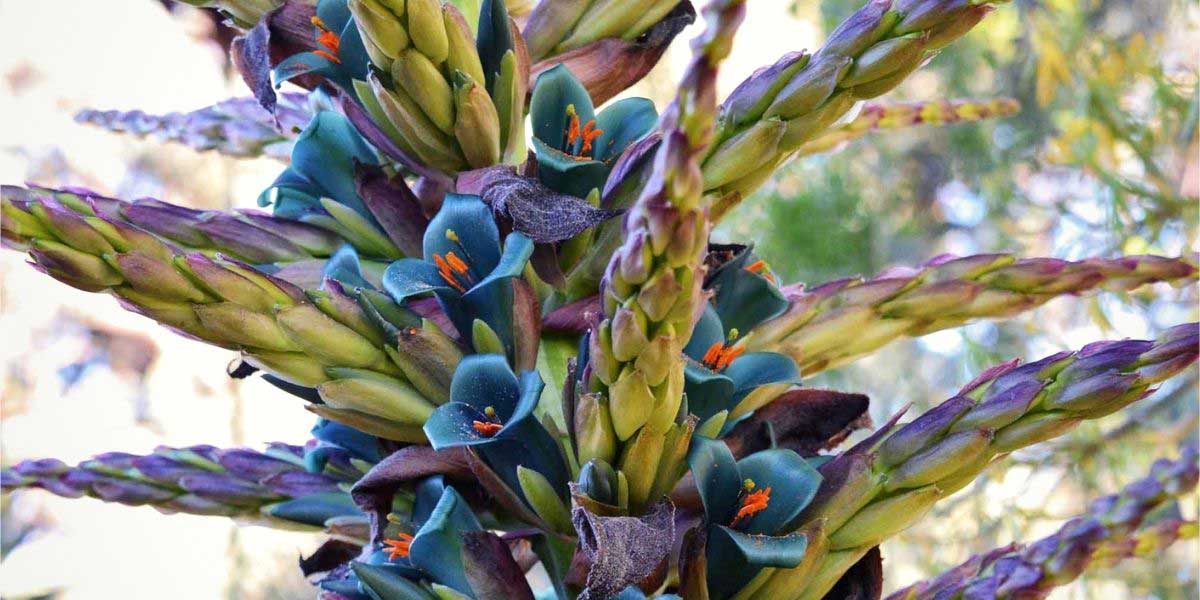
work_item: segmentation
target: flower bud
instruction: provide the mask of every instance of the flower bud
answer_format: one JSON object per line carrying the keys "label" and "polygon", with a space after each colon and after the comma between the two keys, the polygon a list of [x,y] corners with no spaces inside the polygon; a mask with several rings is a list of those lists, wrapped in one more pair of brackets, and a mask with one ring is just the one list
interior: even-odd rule
{"label": "flower bud", "polygon": [[136,252],[117,254],[114,261],[124,277],[134,289],[168,301],[189,302],[201,302],[208,299],[207,295],[173,267],[172,263],[165,263],[155,258]]}
{"label": "flower bud", "polygon": [[426,320],[420,328],[410,327],[400,329],[395,342],[395,351],[388,347],[388,354],[404,373],[409,382],[415,387],[428,399],[436,404],[440,404],[449,399],[450,384],[455,370],[462,357],[462,352],[454,342],[432,322]]}
{"label": "flower bud", "polygon": [[622,441],[628,440],[635,432],[645,424],[656,406],[655,398],[642,373],[634,368],[626,368],[608,390],[610,411],[616,436]]}
{"label": "flower bud", "polygon": [[534,470],[518,465],[517,470],[517,476],[522,494],[533,511],[555,531],[565,535],[571,534],[574,530],[568,509],[546,477]]}
{"label": "flower bud", "polygon": [[997,454],[1005,453],[1039,442],[1057,437],[1079,424],[1081,418],[1058,412],[1033,414],[1025,417],[1012,424],[998,430],[995,435],[992,446],[992,451]]}
{"label": "flower bud", "polygon": [[285,352],[294,352],[302,349],[283,330],[272,316],[254,311],[230,302],[220,302],[211,304],[196,305],[194,309],[203,326],[223,340],[251,348]]}
{"label": "flower bud", "polygon": [[448,41],[448,56],[446,61],[447,71],[452,74],[456,71],[461,71],[471,80],[478,83],[486,82],[486,78],[469,24],[459,9],[452,4],[447,3],[442,6],[443,15]]}
{"label": "flower bud", "polygon": [[957,419],[975,406],[975,402],[969,398],[960,396],[949,400],[926,412],[889,435],[880,446],[878,452],[878,459],[881,466],[890,467],[900,464],[938,439],[954,424]]}
{"label": "flower bud", "polygon": [[580,470],[578,481],[579,491],[585,494],[590,498],[598,502],[611,505],[617,505],[617,491],[618,485],[616,473],[607,461],[599,459],[591,459],[586,462]]}
{"label": "flower bud", "polygon": [[[599,393],[586,393],[581,395],[575,405],[574,418],[574,431],[578,460],[582,462],[597,460],[609,462],[615,459],[617,441],[613,429],[612,420],[607,399]],[[605,501],[594,496],[598,500]]]}
{"label": "flower bud", "polygon": [[385,370],[395,370],[388,361],[385,354],[369,340],[321,312],[317,307],[311,304],[300,304],[277,311],[276,316],[281,327],[297,345],[310,355],[329,364]]}
{"label": "flower bud", "polygon": [[328,370],[331,380],[316,386],[323,401],[333,408],[353,410],[407,424],[422,425],[433,411],[433,406],[413,388],[400,380],[366,370],[337,368]]}
{"label": "flower bud", "polygon": [[949,435],[931,447],[911,457],[889,474],[884,487],[887,492],[924,486],[956,473],[963,465],[971,462],[985,452],[992,438],[992,430],[982,429],[971,429]]}
{"label": "flower bud", "polygon": [[648,504],[657,472],[654,466],[658,465],[663,451],[664,437],[663,433],[642,429],[634,438],[625,444],[619,464],[620,471],[625,475],[628,483],[629,506],[636,511]]}
{"label": "flower bud", "polygon": [[904,529],[923,515],[942,497],[942,491],[934,484],[875,502],[858,512],[843,525],[832,533],[829,538],[831,551],[872,546]]}
{"label": "flower bud", "polygon": [[648,343],[646,332],[649,326],[645,314],[635,306],[631,308],[624,307],[617,310],[611,321],[612,349],[614,358],[618,361],[625,362],[634,360],[642,351]]}
{"label": "flower bud", "polygon": [[794,76],[778,93],[763,114],[763,118],[781,117],[785,119],[793,119],[809,114],[827,101],[836,89],[839,82],[853,65],[853,59],[845,56],[826,56],[811,62]]}
{"label": "flower bud", "polygon": [[489,95],[478,82],[459,70],[454,75],[454,106],[456,114],[454,128],[454,133],[469,164],[473,167],[480,168],[496,164],[500,158],[500,124],[496,109]]}
{"label": "flower bud", "polygon": [[395,12],[378,0],[349,0],[348,7],[353,15],[364,44],[373,63],[379,68],[385,70],[390,69],[391,61],[398,57],[399,53],[409,45],[409,38],[403,19],[403,3],[400,3],[400,11]]}
{"label": "flower bud", "polygon": [[439,65],[447,59],[449,54],[449,41],[447,36],[439,0],[407,0],[406,12],[407,16],[407,29],[413,45],[432,65]]}
{"label": "flower bud", "polygon": [[776,118],[769,118],[758,122],[724,142],[712,152],[704,164],[704,183],[705,189],[717,188],[738,178],[753,170],[778,152],[778,144],[786,128],[786,123]]}

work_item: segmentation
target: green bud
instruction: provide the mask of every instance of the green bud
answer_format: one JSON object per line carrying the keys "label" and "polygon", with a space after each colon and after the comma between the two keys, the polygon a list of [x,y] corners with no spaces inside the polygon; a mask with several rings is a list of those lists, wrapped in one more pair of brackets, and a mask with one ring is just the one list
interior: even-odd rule
{"label": "green bud", "polygon": [[390,69],[391,61],[398,57],[399,53],[409,45],[409,37],[402,17],[404,10],[401,2],[400,10],[394,12],[378,0],[349,0],[348,5],[373,63],[381,69]]}
{"label": "green bud", "polygon": [[348,205],[336,201],[330,198],[321,198],[321,206],[341,225],[341,232],[358,248],[368,253],[392,259],[402,258],[403,254],[378,227],[361,214]]}
{"label": "green bud", "polygon": [[278,311],[276,315],[280,325],[293,341],[307,353],[328,364],[377,369],[385,365],[391,366],[385,354],[368,339],[326,315],[312,304],[299,304]]}
{"label": "green bud", "polygon": [[331,368],[326,370],[333,379],[317,386],[317,390],[325,403],[335,408],[355,410],[367,414],[413,425],[422,425],[434,409],[414,388],[397,379],[366,370],[342,368]]}
{"label": "green bud", "polygon": [[919,487],[933,483],[956,472],[962,465],[973,461],[987,450],[993,436],[991,430],[969,430],[951,434],[931,447],[911,457],[889,474],[884,487],[885,492]]}
{"label": "green bud", "polygon": [[97,291],[120,284],[125,278],[100,257],[85,253],[55,241],[36,239],[30,245],[30,250],[37,262],[45,267],[53,276],[68,278],[71,285],[90,291]]}
{"label": "green bud", "polygon": [[143,293],[128,286],[111,287],[112,293],[135,305],[139,313],[143,314],[166,326],[173,327],[212,344],[229,349],[237,349],[236,345],[210,331],[206,330],[199,320],[194,310],[194,304],[188,303],[166,301],[152,294]]}
{"label": "green bud", "polygon": [[657,473],[652,466],[658,464],[663,452],[664,436],[662,432],[651,432],[644,429],[624,447],[619,466],[620,472],[624,474],[628,483],[628,504],[633,510],[638,511],[650,503],[650,497]]}
{"label": "green bud", "polygon": [[682,477],[687,471],[686,457],[696,425],[696,419],[692,417],[683,422],[672,426],[664,436],[663,450],[660,457],[654,483],[649,498],[655,498],[668,495]]}
{"label": "green bud", "polygon": [[442,6],[443,16],[448,42],[447,72],[452,73],[459,70],[475,82],[485,82],[486,78],[470,27],[462,13],[454,5],[447,3]]}
{"label": "green bud", "polygon": [[380,107],[387,116],[388,121],[392,123],[421,160],[429,165],[450,172],[457,172],[465,163],[453,140],[430,119],[412,97],[403,89],[388,89],[383,87],[376,76],[368,75],[376,99]]}
{"label": "green bud", "polygon": [[272,278],[252,268],[247,267],[240,263],[231,261],[218,254],[213,259],[218,265],[235,273],[250,281],[256,285],[271,298],[273,306],[290,306],[296,303],[298,299],[289,294],[286,290],[282,289]]}
{"label": "green bud", "polygon": [[305,408],[321,417],[347,425],[365,433],[385,439],[414,444],[429,444],[420,424],[401,423],[391,420],[349,409],[343,409],[321,404],[308,404]]}
{"label": "green bud", "polygon": [[480,168],[497,164],[500,158],[500,124],[496,109],[489,95],[477,81],[460,71],[455,71],[454,76],[454,105],[456,116],[454,132],[460,147],[471,167]]}
{"label": "green bud", "polygon": [[637,306],[640,306],[648,318],[654,322],[659,322],[667,317],[683,290],[671,269],[660,269],[654,276],[642,284],[642,288],[637,292]]}
{"label": "green bud", "polygon": [[485,322],[479,319],[475,319],[472,324],[472,345],[477,353],[486,354],[495,354],[506,355],[506,350],[498,334]]}
{"label": "green bud", "polygon": [[462,356],[461,349],[435,324],[426,320],[420,328],[410,327],[399,330],[394,349],[390,347],[386,348],[390,357],[398,365],[412,385],[418,389],[428,399],[436,404],[440,404],[448,400],[450,385],[453,375]]}
{"label": "green bud", "polygon": [[696,429],[696,434],[704,437],[716,439],[719,435],[727,420],[730,411],[724,410],[714,415],[701,424]]}
{"label": "green bud", "polygon": [[590,4],[592,0],[556,0],[552,2],[539,2],[526,24],[524,31],[530,57],[533,61],[538,61],[550,55],[559,42],[566,38]]}
{"label": "green bud", "polygon": [[501,59],[499,76],[493,83],[491,92],[494,100],[500,125],[501,141],[504,163],[518,165],[526,159],[526,150],[524,121],[525,115],[525,102],[528,89],[528,62],[521,63],[513,50],[508,50]]}
{"label": "green bud", "polygon": [[[353,80],[352,85],[362,106],[372,120],[384,133],[394,143],[403,151],[416,158],[421,157],[385,112],[370,83],[360,80]],[[388,70],[390,74],[390,65]]]}
{"label": "green bud", "polygon": [[7,201],[0,204],[0,218],[6,232],[12,232],[16,238],[31,239],[42,239],[53,238],[54,236],[37,217],[16,207],[13,203]]}
{"label": "green bud", "polygon": [[565,535],[571,535],[574,531],[569,512],[566,506],[556,493],[553,487],[547,479],[537,471],[518,465],[517,474],[522,493],[533,511],[555,531]]}
{"label": "green bud", "polygon": [[672,367],[679,362],[682,350],[674,335],[663,335],[661,333],[648,343],[638,355],[634,363],[635,368],[643,373],[649,386],[654,386],[660,385],[670,372]]}
{"label": "green bud", "polygon": [[187,278],[174,268],[173,264],[136,252],[115,255],[112,260],[131,286],[140,291],[157,296],[167,301],[192,302],[202,302],[208,299],[207,295]]}
{"label": "green bud", "polygon": [[1012,424],[998,430],[995,435],[992,446],[992,451],[997,454],[1008,452],[1039,442],[1057,437],[1077,426],[1082,419],[1062,413],[1051,412],[1028,415]]}
{"label": "green bud", "polygon": [[605,385],[613,385],[620,370],[620,365],[613,355],[612,346],[611,321],[605,320],[589,337],[589,359],[593,374]]}
{"label": "green bud", "polygon": [[613,354],[616,360],[622,362],[629,362],[636,358],[649,342],[646,335],[648,325],[645,315],[635,307],[631,308],[620,308],[612,318],[611,325]]}
{"label": "green bud", "polygon": [[615,432],[619,440],[626,441],[645,424],[655,408],[656,400],[642,373],[634,368],[626,368],[609,390],[609,404]]}
{"label": "green bud", "polygon": [[61,207],[51,208],[39,202],[29,205],[30,212],[41,220],[42,224],[53,233],[55,238],[69,242],[71,247],[91,255],[100,255],[113,253],[115,249],[100,233],[89,227],[82,216],[73,211]]}
{"label": "green bud", "polygon": [[917,63],[925,49],[926,37],[922,32],[887,39],[870,47],[857,58],[847,74],[840,82],[840,87],[847,88],[877,80],[901,70],[912,63]]}
{"label": "green bud", "polygon": [[616,473],[607,461],[594,459],[586,462],[580,470],[580,474],[578,479],[580,491],[595,501],[611,505],[617,505],[617,491],[618,485]]}
{"label": "green bud", "polygon": [[272,316],[257,312],[230,302],[221,302],[210,304],[196,305],[194,309],[203,326],[223,339],[233,343],[251,348],[285,352],[302,350],[283,330]]}
{"label": "green bud", "polygon": [[599,393],[586,393],[581,395],[575,405],[574,414],[574,428],[578,462],[587,462],[595,460],[610,462],[615,459],[617,441],[613,427],[607,399]]}
{"label": "green bud", "polygon": [[655,399],[655,404],[653,410],[644,427],[652,431],[664,432],[681,417],[679,413],[682,402],[684,379],[684,366],[682,361],[677,361],[672,367],[664,381],[657,386],[653,387],[651,391]]}
{"label": "green bud", "polygon": [[174,259],[175,266],[205,287],[214,296],[246,307],[259,312],[271,311],[275,302],[256,284],[236,273],[217,265],[207,258],[198,254],[193,255],[179,256]]}
{"label": "green bud", "polygon": [[433,65],[439,65],[447,60],[449,53],[449,43],[441,11],[441,3],[437,0],[407,0],[407,7],[408,31],[414,47]]}
{"label": "green bud", "polygon": [[826,102],[836,89],[839,82],[853,64],[853,59],[845,56],[827,56],[799,71],[775,97],[763,114],[764,118],[780,117],[789,119],[808,114]]}
{"label": "green bud", "polygon": [[387,344],[383,334],[377,326],[373,324],[356,300],[346,294],[334,294],[321,290],[306,290],[306,294],[313,303],[325,314],[369,340],[372,346],[378,348]]}
{"label": "green bud", "polygon": [[779,151],[784,152],[790,152],[799,148],[816,134],[824,131],[845,114],[856,102],[855,98],[848,92],[843,91],[837,93],[816,109],[811,112],[787,121],[787,128],[779,143]]}
{"label": "green bud", "polygon": [[727,140],[717,147],[705,162],[703,171],[705,189],[713,189],[735,180],[752,170],[777,153],[778,143],[787,127],[786,123],[776,118],[757,121],[748,128]]}
{"label": "green bud", "polygon": [[937,486],[931,485],[871,503],[853,516],[830,536],[830,549],[839,550],[874,546],[884,539],[900,532],[926,512],[942,497],[942,492]]}
{"label": "green bud", "polygon": [[245,355],[245,360],[253,366],[295,384],[307,387],[314,387],[329,380],[325,365],[300,352],[277,352],[255,351],[254,353]]}

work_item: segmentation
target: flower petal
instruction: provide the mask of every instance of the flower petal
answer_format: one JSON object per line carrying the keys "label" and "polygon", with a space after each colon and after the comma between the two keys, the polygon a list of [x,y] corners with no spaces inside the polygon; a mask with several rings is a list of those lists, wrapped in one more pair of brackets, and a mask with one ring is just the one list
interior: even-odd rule
{"label": "flower petal", "polygon": [[451,403],[463,403],[481,412],[488,406],[492,406],[503,424],[508,424],[516,413],[522,390],[516,376],[509,367],[504,357],[496,354],[466,356],[459,364],[451,381],[450,398]]}
{"label": "flower petal", "polygon": [[756,489],[772,487],[768,507],[748,518],[739,528],[743,532],[754,534],[774,534],[811,502],[822,480],[822,476],[804,459],[792,450],[772,449],[756,453],[737,462],[742,477],[754,480]]}
{"label": "flower petal", "polygon": [[604,132],[594,141],[592,157],[607,163],[621,154],[624,149],[650,132],[656,125],[658,116],[653,101],[646,98],[635,97],[618,100],[597,113],[597,128]]}
{"label": "flower petal", "polygon": [[689,360],[685,365],[685,390],[688,406],[688,412],[697,416],[702,423],[723,410],[730,410],[736,405],[735,396],[736,387],[733,381],[726,375],[712,371],[705,367]]}
{"label": "flower petal", "polygon": [[538,163],[538,176],[542,183],[554,191],[584,199],[594,189],[603,189],[609,168],[603,163],[596,160],[580,160],[549,145],[537,138],[532,138]]}
{"label": "flower petal", "polygon": [[382,284],[384,288],[397,303],[401,302],[413,296],[430,292],[449,292],[458,293],[442,277],[436,266],[423,260],[406,258],[392,262],[384,272]]}
{"label": "flower petal", "polygon": [[726,341],[725,331],[720,318],[711,304],[706,304],[705,309],[700,318],[694,327],[690,341],[684,349],[684,354],[699,362],[706,352],[714,343]]}
{"label": "flower petal", "polygon": [[432,576],[435,581],[470,595],[472,591],[465,575],[462,558],[463,534],[482,530],[478,521],[461,496],[451,487],[447,487],[433,512],[411,542],[410,562]]}
{"label": "flower petal", "polygon": [[694,479],[709,522],[724,524],[729,522],[735,514],[738,496],[742,483],[737,466],[731,453],[723,442],[696,435],[688,455],[688,463]]}
{"label": "flower petal", "polygon": [[545,71],[537,77],[530,100],[530,114],[534,136],[553,148],[564,149],[569,122],[567,111],[568,105],[573,105],[582,125],[595,118],[592,100],[586,89],[566,66],[560,64]]}
{"label": "flower petal", "polygon": [[775,383],[794,383],[799,382],[801,375],[799,368],[789,356],[771,352],[756,352],[746,354],[733,361],[724,371],[724,375],[732,381],[735,389],[734,402],[739,401],[747,394],[759,386]]}
{"label": "flower petal", "polygon": [[717,269],[706,284],[706,288],[716,288],[713,303],[727,331],[735,328],[744,333],[749,331],[755,326],[782,313],[788,307],[788,302],[780,290],[763,275],[745,269],[756,259],[752,252],[752,248],[748,247],[734,258]]}
{"label": "flower petal", "polygon": [[448,193],[440,210],[430,222],[423,239],[424,259],[432,261],[434,254],[445,255],[452,251],[465,262],[476,280],[485,277],[495,269],[500,259],[500,243],[499,232],[489,209],[478,196]]}

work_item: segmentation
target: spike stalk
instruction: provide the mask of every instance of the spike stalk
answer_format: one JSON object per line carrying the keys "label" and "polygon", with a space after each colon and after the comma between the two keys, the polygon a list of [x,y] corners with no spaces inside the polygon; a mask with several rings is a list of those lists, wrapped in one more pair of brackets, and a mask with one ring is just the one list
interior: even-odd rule
{"label": "spike stalk", "polygon": [[[716,115],[715,84],[717,67],[726,56],[745,9],[741,1],[712,2],[706,9],[706,30],[692,42],[693,58],[683,78],[678,96],[659,121],[663,140],[656,153],[652,177],[624,219],[625,243],[611,258],[602,287],[605,319],[590,333],[590,390],[598,395],[599,410],[582,412],[593,416],[583,425],[611,430],[617,441],[601,450],[581,449],[580,465],[595,457],[616,465],[628,480],[630,508],[637,513],[669,491],[684,472],[686,451],[695,423],[681,414],[684,368],[682,352],[704,301],[701,291],[709,227],[706,204],[703,200],[698,162],[711,140]],[[611,424],[594,422],[608,414]],[[592,439],[588,432],[577,432],[582,439]]]}
{"label": "spike stalk", "polygon": [[1200,351],[1200,325],[1192,323],[1171,328],[1154,341],[1129,340],[1092,343],[1076,352],[1063,352],[1019,367],[1015,361],[991,368],[961,390],[959,394],[903,426],[886,425],[872,436],[820,468],[825,480],[814,501],[790,524],[796,528],[819,522],[824,524],[825,549],[808,557],[799,568],[779,570],[770,575],[756,592],[766,597],[820,599],[836,582],[843,572],[876,544],[917,522],[936,502],[970,483],[990,462],[1009,452],[1064,434],[1082,421],[1104,417],[1153,392],[1153,386],[1192,365]]}
{"label": "spike stalk", "polygon": [[1195,538],[1198,524],[1170,514],[1147,523],[1147,515],[1174,505],[1175,499],[1193,492],[1200,476],[1196,446],[1185,446],[1177,460],[1160,459],[1153,464],[1149,475],[1130,484],[1118,493],[1094,500],[1086,513],[1069,521],[1053,534],[1027,545],[1014,544],[976,556],[937,577],[899,590],[888,596],[888,600],[953,600],[983,597],[1043,598],[1053,589],[1073,581],[1089,568],[1105,568],[1131,557],[1154,558],[1178,539]]}

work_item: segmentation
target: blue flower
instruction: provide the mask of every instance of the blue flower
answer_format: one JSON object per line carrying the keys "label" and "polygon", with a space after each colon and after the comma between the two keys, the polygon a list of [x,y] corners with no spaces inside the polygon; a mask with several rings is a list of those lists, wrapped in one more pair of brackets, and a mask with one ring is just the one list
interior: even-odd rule
{"label": "blue flower", "polygon": [[353,98],[357,98],[352,82],[356,79],[365,80],[370,61],[356,24],[345,0],[318,0],[316,14],[312,21],[315,39],[320,48],[314,51],[293,55],[282,61],[274,68],[272,74],[277,86],[293,78],[305,75],[317,75],[327,79]]}
{"label": "blue flower", "polygon": [[629,98],[615,102],[597,114],[587,91],[566,66],[560,64],[539,75],[531,96],[530,109],[533,131],[533,142],[539,167],[539,177],[550,189],[584,199],[594,189],[602,189],[613,165],[628,146],[650,132],[656,124],[657,116],[652,100],[644,98]]}
{"label": "blue flower", "polygon": [[807,461],[791,450],[779,449],[765,450],[736,461],[727,446],[719,440],[696,437],[687,458],[704,507],[707,529],[706,558],[708,565],[708,590],[711,598],[720,599],[734,595],[764,567],[790,568],[799,565],[806,551],[808,540],[806,534],[786,532],[790,523],[812,500],[823,478]]}
{"label": "blue flower", "polygon": [[544,384],[536,371],[527,371],[518,376],[512,372],[504,358],[498,355],[473,355],[463,359],[456,370],[451,385],[449,401],[435,410],[425,423],[424,430],[433,448],[438,449],[463,446],[472,447],[513,491],[523,494],[517,475],[517,466],[533,469],[545,477],[555,489],[565,493],[567,489],[567,468],[557,443],[534,415]]}
{"label": "blue flower", "polygon": [[691,339],[683,351],[690,359],[685,366],[685,389],[689,412],[700,419],[701,429],[709,419],[719,418],[723,424],[722,430],[726,430],[739,420],[749,415],[757,406],[738,406],[753,392],[762,386],[774,384],[790,385],[800,381],[800,370],[791,357],[771,352],[744,352],[745,347],[738,343],[738,330],[727,330],[714,307],[709,304],[694,328]]}
{"label": "blue flower", "polygon": [[501,247],[498,229],[487,206],[475,195],[448,194],[439,212],[430,222],[423,239],[423,259],[400,259],[388,266],[383,277],[383,287],[398,303],[413,296],[432,292],[460,334],[477,347],[473,332],[476,320],[482,321],[499,337],[511,355],[513,348],[513,295],[511,279],[520,275],[533,251],[533,242],[522,233],[509,234]]}

